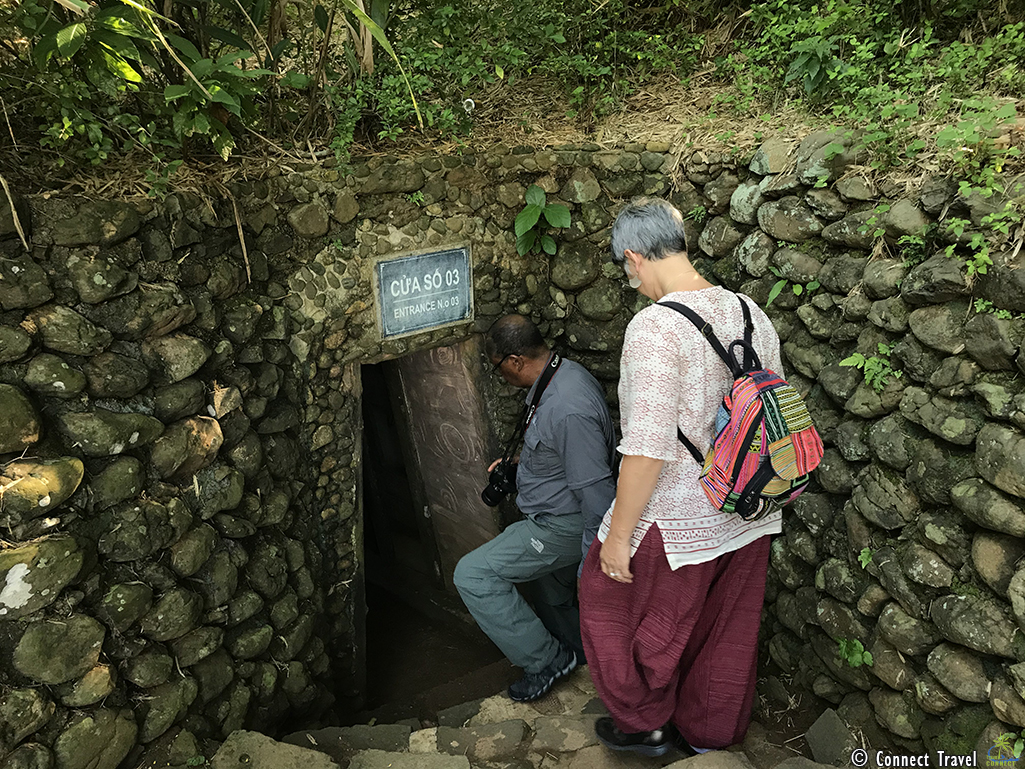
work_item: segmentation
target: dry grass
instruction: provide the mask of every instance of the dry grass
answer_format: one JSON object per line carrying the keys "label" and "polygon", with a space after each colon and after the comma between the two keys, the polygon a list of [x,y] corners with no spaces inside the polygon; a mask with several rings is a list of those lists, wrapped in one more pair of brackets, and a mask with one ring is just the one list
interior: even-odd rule
{"label": "dry grass", "polygon": [[[350,148],[351,157],[362,158],[383,154],[411,157],[462,152],[469,148],[483,152],[498,144],[539,148],[563,144],[593,143],[610,150],[628,143],[669,143],[675,156],[670,172],[694,149],[746,155],[766,139],[779,136],[796,142],[811,132],[828,127],[829,120],[809,114],[800,102],[779,94],[773,103],[755,104],[744,115],[718,102],[735,91],[703,72],[691,76],[685,84],[672,77],[650,78],[634,89],[618,112],[598,118],[574,113],[562,86],[540,77],[498,82],[474,94],[473,131],[469,137],[440,139],[410,128],[394,142],[361,141]],[[305,141],[305,146],[287,149],[251,130],[238,141],[242,151],[225,163],[215,158],[194,157],[180,167],[169,186],[175,191],[190,191],[204,198],[229,197],[232,183],[264,178],[271,169],[287,172],[335,162],[327,136]],[[143,154],[120,159],[95,169],[63,170],[25,164],[25,146],[0,147],[0,170],[11,180],[13,189],[20,192],[57,191],[99,197],[145,197],[153,187],[145,174],[150,162]],[[913,191],[925,173],[952,171],[933,147],[933,138],[944,123],[940,121],[922,121],[914,130],[929,146],[911,165],[885,173],[887,179]],[[1025,149],[1025,119],[998,140]],[[878,174],[868,167],[852,167],[848,172],[874,177]],[[724,26],[723,36],[731,32]]]}

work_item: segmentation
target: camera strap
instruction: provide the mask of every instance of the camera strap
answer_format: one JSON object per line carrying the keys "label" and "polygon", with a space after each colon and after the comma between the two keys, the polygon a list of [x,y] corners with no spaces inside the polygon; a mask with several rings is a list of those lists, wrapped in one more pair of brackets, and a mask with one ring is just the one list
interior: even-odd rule
{"label": "camera strap", "polygon": [[557,353],[553,352],[536,382],[534,392],[529,403],[525,405],[514,435],[507,445],[503,458],[507,460],[511,458],[537,410],[545,390],[561,364],[563,358]]}

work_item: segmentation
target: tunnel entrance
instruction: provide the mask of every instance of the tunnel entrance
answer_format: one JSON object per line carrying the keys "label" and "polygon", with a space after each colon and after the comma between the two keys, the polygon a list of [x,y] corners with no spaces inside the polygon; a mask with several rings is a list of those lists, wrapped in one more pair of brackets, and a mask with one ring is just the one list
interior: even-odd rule
{"label": "tunnel entrance", "polygon": [[361,366],[363,398],[363,508],[366,591],[365,657],[366,661],[366,711],[353,716],[352,722],[391,721],[413,717],[430,722],[439,710],[500,691],[512,679],[512,669],[495,646],[479,631],[452,585],[452,572],[461,557],[499,532],[496,512],[480,503],[479,491],[487,481],[484,430],[479,399],[467,364],[480,349],[473,341],[461,345],[418,352],[397,360]]}
{"label": "tunnel entrance", "polygon": [[362,366],[363,404],[364,539],[368,582],[384,586],[395,586],[403,581],[426,580],[441,588],[441,570],[431,528],[418,520],[419,495],[416,488],[415,463],[406,440],[400,437],[399,425],[404,426],[404,414],[392,391],[400,387],[394,362]]}

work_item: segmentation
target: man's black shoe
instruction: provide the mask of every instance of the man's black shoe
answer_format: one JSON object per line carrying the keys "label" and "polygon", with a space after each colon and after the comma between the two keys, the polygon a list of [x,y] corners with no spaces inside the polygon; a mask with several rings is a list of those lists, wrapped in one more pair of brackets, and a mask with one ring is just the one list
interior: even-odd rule
{"label": "man's black shoe", "polygon": [[672,736],[668,727],[646,732],[632,733],[626,733],[617,728],[611,717],[602,717],[597,720],[595,726],[596,735],[601,743],[612,750],[635,752],[646,756],[655,757],[665,755],[673,746]]}
{"label": "man's black shoe", "polygon": [[528,702],[536,700],[544,696],[551,688],[555,681],[571,672],[578,664],[575,652],[562,645],[554,661],[540,672],[534,673],[527,673],[518,681],[509,686],[508,693],[511,699],[518,702]]}

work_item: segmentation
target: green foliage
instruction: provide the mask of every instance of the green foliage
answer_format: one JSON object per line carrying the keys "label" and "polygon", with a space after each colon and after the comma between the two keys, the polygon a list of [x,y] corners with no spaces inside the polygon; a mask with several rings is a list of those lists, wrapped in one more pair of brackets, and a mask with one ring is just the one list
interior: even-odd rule
{"label": "green foliage", "polygon": [[[698,67],[704,37],[688,22],[694,13],[674,2],[641,10],[627,0],[537,0],[527,12],[515,4],[456,0],[441,3],[339,0],[301,4],[279,0],[201,0],[161,5],[144,0],[16,0],[0,7],[0,38],[16,42],[0,49],[0,86],[13,97],[5,100],[16,129],[29,143],[37,132],[45,147],[66,161],[99,163],[136,150],[158,147],[178,158],[203,149],[208,140],[222,157],[252,130],[307,153],[310,138],[319,145],[322,137],[343,161],[356,139],[394,140],[418,125],[439,136],[464,136],[472,128],[473,106],[465,97],[486,94],[493,86],[539,75],[568,96],[573,112],[594,116],[617,109],[645,75],[670,73],[683,77]],[[368,56],[364,29],[390,58]]]}
{"label": "green foliage", "polygon": [[1017,147],[997,148],[995,131],[998,127],[1017,118],[1014,103],[1001,103],[990,97],[965,99],[962,106],[961,119],[954,124],[946,126],[937,134],[936,141],[939,148],[950,152],[958,176],[971,184],[985,188],[992,188],[1007,157],[1018,157],[1019,151]]}
{"label": "green foliage", "polygon": [[951,583],[951,590],[958,595],[967,596],[978,597],[982,594],[979,588],[970,582],[963,581],[955,575]]}
{"label": "green foliage", "polygon": [[[776,103],[781,97],[805,99],[812,111],[820,111],[844,125],[861,128],[860,148],[872,150],[872,166],[881,169],[911,161],[932,143],[933,136],[921,137],[913,129],[924,120],[948,122],[935,139],[941,162],[972,168],[973,176],[987,179],[1013,151],[995,145],[1001,127],[1012,120],[1013,102],[1025,89],[1025,70],[1019,64],[1025,54],[1025,29],[1020,1],[997,9],[978,0],[924,6],[886,0],[767,0],[751,3],[747,31],[737,42],[735,50],[717,59],[718,71],[742,96],[728,99],[736,109],[754,114],[767,102]],[[963,33],[984,16],[986,20],[976,36]]]}
{"label": "green foliage", "polygon": [[[309,29],[325,32],[327,13],[321,5],[313,7],[317,25],[295,18],[302,40],[278,39],[286,15],[301,12],[280,0],[199,0],[162,6],[170,16],[159,14],[148,0],[22,0],[0,7],[0,37],[13,42],[0,49],[0,86],[13,100],[7,114],[17,132],[25,136],[38,135],[38,145],[56,155],[58,164],[87,162],[93,165],[140,150],[151,155],[154,183],[167,182],[178,166],[160,170],[169,162],[210,147],[226,160],[243,132],[264,128],[321,105],[308,103],[310,84],[332,69],[325,55],[311,56],[314,44],[326,52],[328,42]],[[355,0],[337,0],[333,14],[352,17],[344,23],[366,31],[389,56],[395,54],[381,30]],[[404,72],[396,62],[398,81],[417,121],[420,115]]]}
{"label": "green foliage", "polygon": [[825,39],[819,36],[796,41],[791,50],[798,56],[789,67],[784,82],[788,83],[796,79],[802,80],[806,94],[811,95],[822,87],[830,78],[831,73],[835,73],[843,68],[843,63],[834,55],[838,47],[835,38]]}
{"label": "green foliage", "polygon": [[684,217],[686,219],[691,220],[700,225],[704,224],[709,219],[709,213],[706,207],[702,205],[697,205],[690,210]]}
{"label": "green foliage", "polygon": [[866,547],[859,552],[858,560],[864,570],[868,565],[872,560],[873,552],[870,548]]}
{"label": "green foliage", "polygon": [[175,43],[193,76],[181,85],[167,85],[164,90],[164,98],[168,105],[174,105],[172,123],[175,135],[182,141],[193,135],[207,136],[222,159],[227,159],[235,145],[234,139],[227,127],[227,121],[217,116],[216,105],[229,114],[240,118],[253,112],[253,97],[261,91],[259,81],[273,72],[262,68],[240,69],[236,63],[253,55],[247,51],[229,53],[215,59],[201,58],[196,48],[182,39]]}
{"label": "green foliage", "polygon": [[[993,265],[990,255],[990,245],[985,233],[981,232],[969,233],[966,253],[964,249],[959,254],[957,244],[950,244],[944,251],[946,257],[954,257],[959,255],[966,268],[969,280],[978,274],[985,275],[988,271],[988,267]],[[955,233],[958,238],[963,234],[965,225],[969,223],[965,220],[953,219],[948,221],[950,231]]]}
{"label": "green foliage", "polygon": [[902,371],[893,369],[890,360],[890,355],[895,345],[889,345],[879,342],[877,348],[878,356],[865,357],[861,352],[856,352],[841,361],[839,365],[858,368],[863,371],[865,382],[878,392],[883,390],[889,382],[891,377],[899,379],[902,375]]}
{"label": "green foliage", "polygon": [[[769,267],[770,271],[775,275],[780,278],[771,288],[767,299],[766,306],[771,305],[774,300],[779,296],[789,283],[788,279],[784,278],[780,270],[774,267]],[[821,286],[818,280],[812,280],[806,284],[794,283],[790,286],[792,291],[795,296],[810,295]]]}
{"label": "green foliage", "polygon": [[163,200],[170,190],[172,179],[183,163],[181,159],[172,160],[164,164],[162,156],[157,155],[153,165],[145,170],[145,178],[149,185],[148,196]]}
{"label": "green foliage", "polygon": [[930,223],[921,235],[903,235],[897,241],[897,247],[905,267],[910,268],[924,262],[935,249],[935,239],[938,228],[935,223]]}
{"label": "green foliage", "polygon": [[840,660],[845,661],[852,668],[858,668],[864,664],[870,667],[873,665],[873,656],[870,652],[866,651],[861,641],[857,640],[843,639],[838,640],[838,655]]}
{"label": "green foliage", "polygon": [[[1021,198],[1006,200],[1000,209],[982,218],[980,230],[965,233],[971,222],[958,218],[947,219],[944,223],[948,235],[957,241],[948,245],[944,252],[947,257],[957,257],[964,263],[969,280],[978,275],[985,275],[993,264],[990,254],[992,246],[1003,243],[1013,243],[1021,238],[1023,219],[1020,209],[1022,202]],[[998,179],[993,179],[984,187],[975,187],[965,182],[959,192],[966,197],[973,195],[988,197],[1001,194],[1004,190]]]}
{"label": "green foliage", "polygon": [[[1011,320],[1015,317],[1013,313],[1005,309],[995,307],[991,300],[976,299],[972,305],[976,313],[988,313],[999,319]],[[1017,317],[1025,317],[1025,314],[1021,314]]]}
{"label": "green foliage", "polygon": [[517,251],[521,256],[539,249],[550,255],[554,255],[558,247],[553,237],[542,230],[546,229],[541,219],[551,228],[562,228],[569,227],[571,222],[570,211],[564,204],[547,204],[545,192],[538,185],[530,185],[525,194],[526,205],[517,216],[515,222],[516,245]]}
{"label": "green foliage", "polygon": [[871,233],[872,238],[877,239],[885,235],[885,228],[881,224],[881,216],[886,213],[892,208],[888,203],[879,203],[873,209],[873,215],[863,224],[859,228],[859,232],[863,234]]}
{"label": "green foliage", "polygon": [[[699,71],[723,81],[716,106],[770,121],[778,104],[796,104],[827,121],[859,131],[854,151],[869,150],[871,165],[879,170],[912,162],[924,152],[933,166],[948,169],[980,194],[992,194],[1006,165],[1020,160],[1007,136],[1025,87],[1025,0],[950,0],[926,4],[886,0],[705,0],[638,3],[622,0],[537,0],[528,7],[491,0],[388,0],[291,3],[286,0],[204,0],[159,4],[146,0],[13,0],[0,8],[0,84],[13,130],[28,145],[39,145],[56,162],[100,164],[142,150],[159,176],[169,161],[215,152],[223,157],[257,132],[275,145],[303,152],[329,146],[343,162],[353,142],[395,141],[422,125],[431,137],[461,138],[472,132],[474,117],[529,81],[531,91],[561,95],[584,124],[619,108],[651,78],[686,78]],[[982,228],[986,240],[1021,222],[998,216]],[[981,245],[966,257],[980,274],[988,256]],[[732,129],[718,132],[720,141],[734,142]],[[825,149],[827,157],[845,150],[837,143]],[[866,231],[881,237],[877,219]],[[374,62],[373,45],[386,54]],[[519,118],[529,129],[529,110]],[[939,128],[920,131],[923,121]]]}

